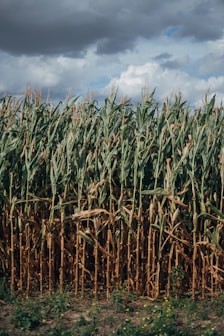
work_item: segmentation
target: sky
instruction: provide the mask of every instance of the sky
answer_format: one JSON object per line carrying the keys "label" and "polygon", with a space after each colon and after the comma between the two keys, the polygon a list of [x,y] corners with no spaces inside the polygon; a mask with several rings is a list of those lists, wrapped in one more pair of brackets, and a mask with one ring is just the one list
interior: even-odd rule
{"label": "sky", "polygon": [[134,101],[140,101],[144,92],[151,92],[155,89],[155,98],[161,101],[181,93],[184,99],[192,106],[200,105],[207,93],[209,97],[216,93],[216,100],[218,104],[224,100],[224,0],[34,0],[0,0],[0,95],[22,95],[28,86],[54,99],[65,99],[68,95],[72,97],[83,97],[90,95],[99,100],[106,98],[111,92],[116,91],[119,98],[125,97]]}

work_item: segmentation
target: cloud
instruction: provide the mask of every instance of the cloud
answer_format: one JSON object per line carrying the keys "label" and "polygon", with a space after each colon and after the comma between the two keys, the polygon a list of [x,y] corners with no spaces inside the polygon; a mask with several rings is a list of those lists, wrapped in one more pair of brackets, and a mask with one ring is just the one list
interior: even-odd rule
{"label": "cloud", "polygon": [[162,66],[165,68],[175,69],[179,69],[182,68],[188,64],[189,64],[190,60],[189,56],[185,56],[175,59],[166,61],[162,63]]}
{"label": "cloud", "polygon": [[179,30],[174,34],[181,37],[191,37],[198,41],[216,40],[222,37],[224,32],[223,27],[223,16],[219,14],[224,12],[224,4],[222,0],[213,0],[215,1],[207,0],[196,0],[193,5],[191,1],[187,2],[189,6],[187,15],[182,15],[181,18],[182,22]]}
{"label": "cloud", "polygon": [[217,56],[217,55],[213,53],[209,53],[209,54],[202,58],[200,63],[198,71],[200,75],[207,75],[207,76],[224,74],[223,63],[224,65],[224,54]]}
{"label": "cloud", "polygon": [[208,88],[217,91],[217,96],[222,97],[223,79],[224,44],[223,17],[224,4],[223,0],[174,0],[170,1],[154,0],[115,0],[111,1],[99,0],[84,0],[80,1],[68,0],[0,0],[0,94],[6,90],[9,94],[23,93],[27,85],[45,91],[49,89],[54,98],[63,99],[69,91],[73,96],[84,95],[91,89],[96,99],[104,98],[112,86],[118,86],[120,95],[126,95],[135,100],[140,98],[144,86],[148,86],[151,91],[156,87],[156,95],[158,99],[162,99],[175,92],[181,91],[190,102],[194,103],[203,96]]}
{"label": "cloud", "polygon": [[221,37],[223,33],[223,19],[220,14],[224,9],[224,3],[220,0],[175,0],[167,2],[159,0],[138,0],[114,0],[110,2],[101,0],[84,0],[80,1],[64,0],[2,0],[0,6],[0,49],[15,55],[62,55],[77,57],[83,56],[89,48],[95,46],[98,54],[114,54],[135,48],[137,39],[141,37],[148,39],[166,34],[171,29],[173,38],[192,37],[198,40],[213,40]]}
{"label": "cloud", "polygon": [[23,55],[19,57],[14,57],[16,56],[0,53],[0,69],[2,77],[6,80],[1,82],[0,91],[23,92],[27,85],[31,85],[33,89],[40,89],[53,91],[55,95],[60,95],[61,97],[71,91],[79,93],[83,91],[83,88],[87,80],[93,78],[92,69],[92,65],[88,59],[78,58],[71,58],[63,56],[52,57],[42,56],[27,56]]}
{"label": "cloud", "polygon": [[215,42],[216,43],[212,42],[208,43],[208,46],[209,52],[198,60],[198,73],[203,76],[207,76],[224,74],[224,70],[223,66],[224,60],[224,39],[220,39]]}
{"label": "cloud", "polygon": [[162,60],[171,58],[173,56],[171,54],[167,52],[162,52],[164,53],[161,53],[153,58],[155,60]]}
{"label": "cloud", "polygon": [[119,97],[127,97],[138,101],[141,97],[143,88],[148,86],[149,93],[153,91],[156,88],[155,98],[160,101],[173,95],[181,93],[184,99],[188,100],[188,103],[194,106],[200,104],[207,91],[211,96],[216,93],[217,99],[217,103],[220,103],[224,97],[223,92],[224,76],[212,77],[207,80],[192,77],[183,71],[164,68],[156,62],[150,62],[139,66],[129,66],[126,71],[123,71],[119,77],[112,79],[109,85],[105,88],[104,94],[108,94],[112,89],[116,88],[118,89]]}

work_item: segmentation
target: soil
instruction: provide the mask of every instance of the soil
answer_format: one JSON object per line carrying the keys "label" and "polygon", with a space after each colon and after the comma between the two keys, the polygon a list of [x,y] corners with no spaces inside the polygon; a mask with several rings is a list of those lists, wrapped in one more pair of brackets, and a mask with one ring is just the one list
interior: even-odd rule
{"label": "soil", "polygon": [[[161,299],[153,302],[146,298],[131,298],[119,294],[108,301],[104,298],[99,299],[84,297],[86,298],[74,298],[70,295],[69,302],[69,306],[65,309],[61,311],[52,309],[47,311],[44,319],[42,319],[37,327],[33,328],[18,328],[14,312],[15,307],[19,303],[8,303],[0,299],[0,336],[17,335],[74,335],[68,331],[77,326],[72,330],[81,331],[85,327],[86,332],[81,335],[96,335],[105,336],[115,334],[118,329],[127,320],[136,325],[142,325],[145,320],[152,321],[160,318],[160,308],[166,311],[171,319],[169,323],[175,322],[180,330],[185,330],[185,334],[179,334],[194,336],[204,335],[209,336],[224,336],[224,297],[222,296],[216,300],[210,300],[194,302],[189,299],[180,299],[182,301]],[[43,301],[34,297],[29,299],[34,305],[37,300],[41,310],[46,305],[46,297]],[[173,321],[170,312],[176,314]],[[21,312],[23,308],[23,301],[21,298]],[[150,334],[150,321],[148,329]],[[89,322],[89,334],[87,329]],[[61,330],[67,330],[67,334]],[[168,332],[167,336],[172,336]],[[160,320],[162,324],[164,320]]]}

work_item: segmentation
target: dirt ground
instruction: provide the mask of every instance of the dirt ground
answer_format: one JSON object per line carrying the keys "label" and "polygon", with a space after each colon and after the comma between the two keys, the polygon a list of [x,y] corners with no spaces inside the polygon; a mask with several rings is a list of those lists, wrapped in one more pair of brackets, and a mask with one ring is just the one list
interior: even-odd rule
{"label": "dirt ground", "polygon": [[[121,330],[121,326],[130,326],[135,325],[146,330],[142,335],[164,335],[173,336],[170,326],[175,324],[180,333],[175,335],[204,336],[224,336],[224,295],[216,300],[210,300],[194,302],[190,299],[173,300],[161,299],[153,302],[146,298],[130,297],[123,293],[117,293],[108,301],[104,298],[97,299],[93,298],[75,298],[68,296],[61,298],[60,295],[53,297],[53,301],[47,298],[35,298],[21,299],[8,303],[0,299],[0,336],[17,335],[63,335],[67,336],[78,335],[98,335],[103,336],[114,335],[126,335],[124,333],[119,333],[117,329]],[[156,334],[156,322],[158,325],[158,331],[160,325],[167,325],[167,333]],[[131,329],[127,332],[126,336],[139,335],[130,331]],[[35,314],[38,314],[38,322],[35,327]],[[154,323],[154,334],[150,331]]]}

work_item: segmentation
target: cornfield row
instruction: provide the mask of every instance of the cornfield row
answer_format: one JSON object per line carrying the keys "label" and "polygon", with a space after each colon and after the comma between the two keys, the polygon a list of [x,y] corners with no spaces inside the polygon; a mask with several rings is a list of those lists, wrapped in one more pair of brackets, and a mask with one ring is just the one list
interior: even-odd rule
{"label": "cornfield row", "polygon": [[138,106],[126,101],[117,103],[114,95],[107,99],[102,107],[95,100],[80,103],[76,100],[60,102],[56,107],[44,101],[36,94],[28,93],[22,100],[7,95],[1,98],[0,105],[0,276],[9,279],[11,290],[29,293],[32,289],[52,292],[59,286],[61,293],[66,286],[73,286],[76,296],[91,290],[96,295],[105,290],[108,298],[113,289],[125,286],[130,291],[153,299],[164,293],[168,296],[176,291],[180,293],[190,292],[194,299],[198,294],[203,298],[207,295],[215,295],[223,291],[224,279],[224,219],[223,208],[224,186],[224,118],[223,107],[215,108],[215,95],[210,101],[206,98],[203,106],[192,112],[180,96],[166,101],[160,107],[153,97],[154,93],[145,97]]}

